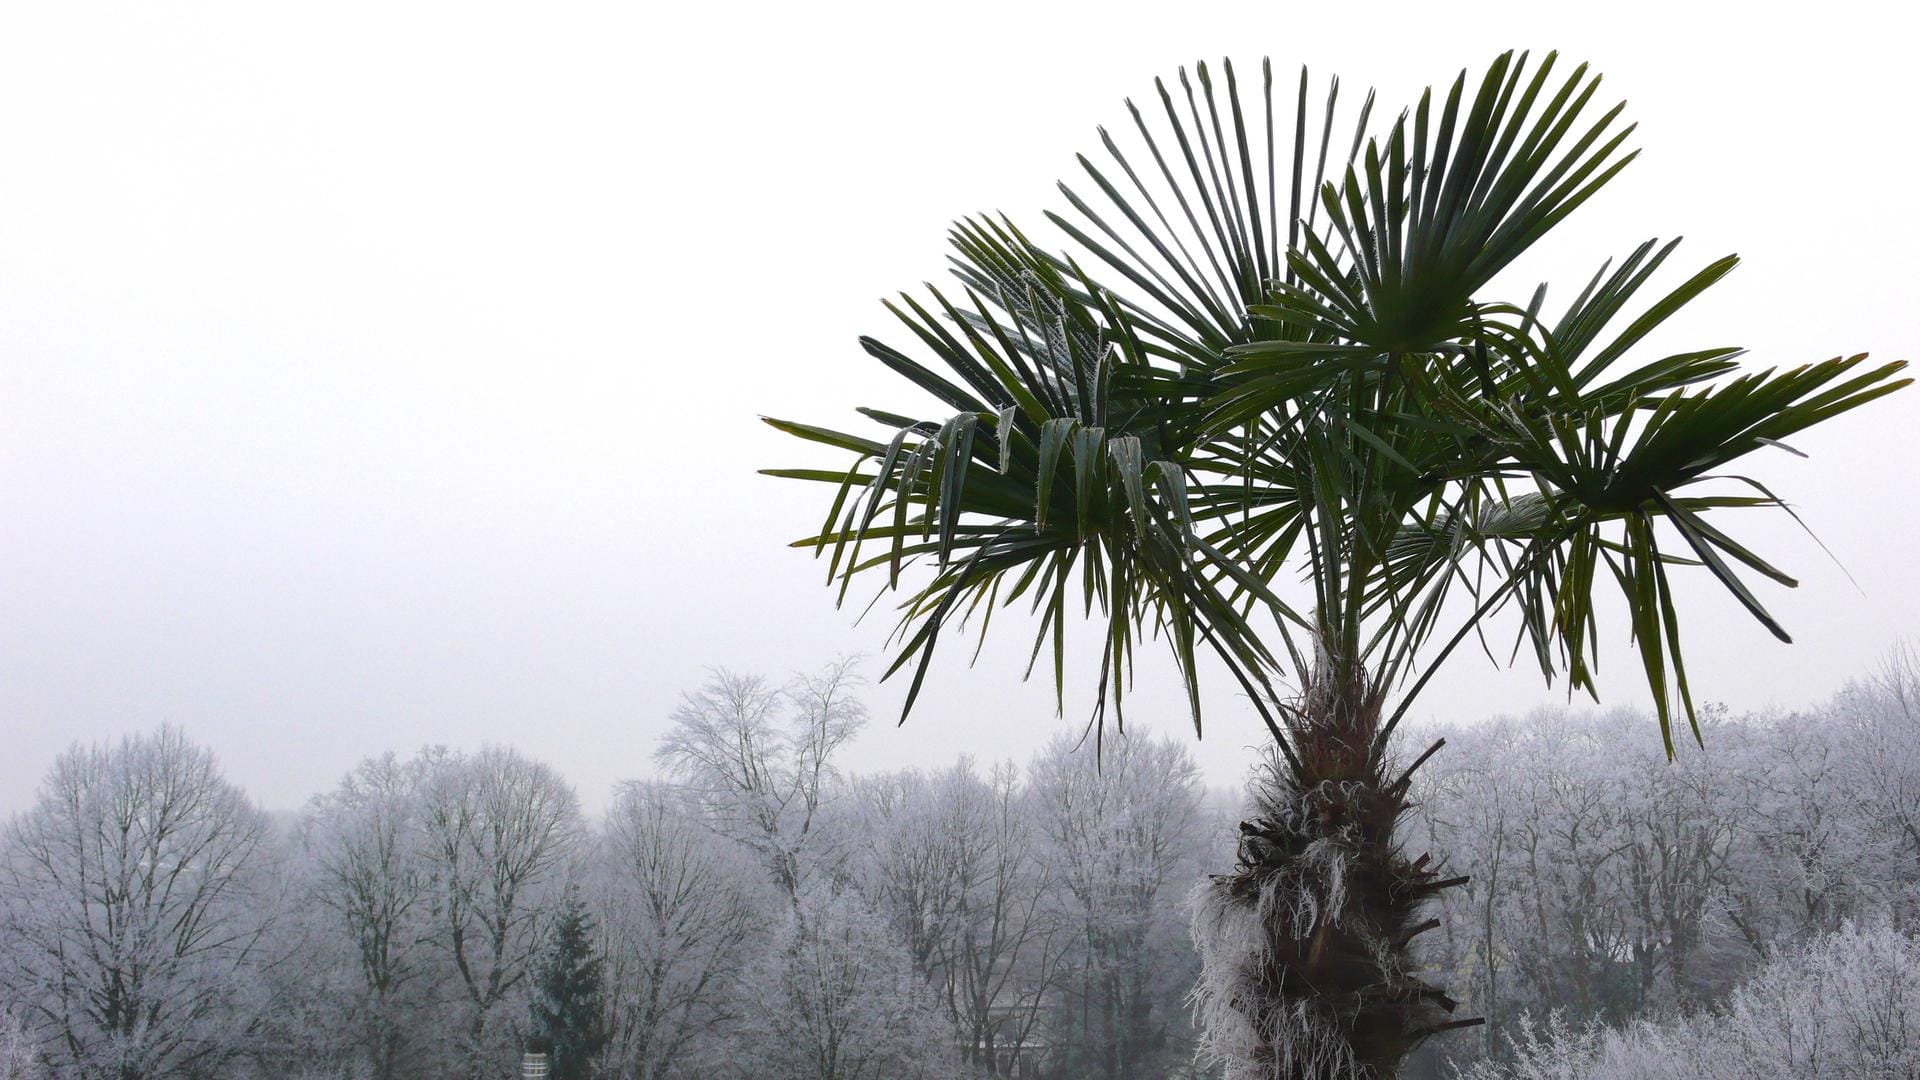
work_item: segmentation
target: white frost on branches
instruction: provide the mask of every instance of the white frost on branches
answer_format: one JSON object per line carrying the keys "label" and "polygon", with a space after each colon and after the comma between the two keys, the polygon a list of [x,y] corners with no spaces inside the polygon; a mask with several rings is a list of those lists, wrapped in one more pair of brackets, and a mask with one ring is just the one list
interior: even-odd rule
{"label": "white frost on branches", "polygon": [[853,694],[860,682],[853,660],[842,660],[815,676],[798,678],[784,690],[776,690],[760,677],[716,670],[701,691],[686,694],[672,716],[673,726],[653,755],[685,789],[715,832],[760,854],[777,885],[790,896],[798,896],[810,871],[826,860],[821,825],[825,803],[837,778],[833,758],[865,725],[866,709]]}
{"label": "white frost on branches", "polygon": [[1869,928],[1848,926],[1803,948],[1785,951],[1761,967],[1751,980],[1735,990],[1724,1006],[1692,1017],[1637,1022],[1618,1029],[1571,1024],[1558,1015],[1539,1023],[1522,1018],[1509,1063],[1482,1063],[1460,1074],[1460,1080],[1606,1080],[1629,1076],[1645,1080],[1746,1080],[1756,1077],[1802,1080],[1845,1077],[1851,1080],[1896,1080],[1920,1075],[1920,940],[1884,926]]}
{"label": "white frost on branches", "polygon": [[903,945],[858,897],[818,883],[804,890],[782,920],[763,958],[749,969],[743,982],[742,1028],[758,1074],[792,1080],[955,1080],[960,1076],[952,1028],[944,1022],[928,986],[914,970]]}
{"label": "white frost on branches", "polygon": [[6,948],[0,984],[56,1074],[139,1077],[215,1073],[242,1051],[259,1018],[254,964],[276,908],[267,816],[221,776],[211,754],[187,742],[177,729],[167,727],[108,746],[74,747],[57,760],[34,807],[10,823],[0,864],[0,903]]}

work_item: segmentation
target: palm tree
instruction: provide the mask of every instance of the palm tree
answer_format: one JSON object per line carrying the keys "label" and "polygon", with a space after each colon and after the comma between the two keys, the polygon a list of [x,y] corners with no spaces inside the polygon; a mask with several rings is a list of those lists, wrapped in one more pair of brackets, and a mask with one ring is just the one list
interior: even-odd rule
{"label": "palm tree", "polygon": [[1540,287],[1521,303],[1481,298],[1498,275],[1630,162],[1620,105],[1593,115],[1599,76],[1506,53],[1472,86],[1466,74],[1370,135],[1371,95],[1348,136],[1334,81],[1320,106],[1305,71],[1291,95],[1263,63],[1257,92],[1243,92],[1231,64],[1183,70],[1148,109],[1127,106],[1144,155],[1100,132],[1111,165],[1078,158],[1090,187],[1061,186],[1072,215],[1047,214],[1071,242],[1058,254],[1036,244],[1004,217],[961,220],[951,232],[957,287],[887,304],[937,364],[866,338],[865,351],[945,405],[944,419],[858,410],[890,432],[873,438],[775,419],[775,428],[855,455],[851,468],[768,470],[833,485],[825,526],[807,539],[843,600],[853,578],[871,570],[896,590],[911,564],[930,564],[906,591],[890,675],[912,664],[909,711],[943,631],[1023,599],[1040,615],[1032,661],[1050,651],[1057,695],[1065,683],[1063,637],[1070,606],[1105,617],[1092,727],[1121,719],[1134,648],[1148,634],[1170,645],[1199,732],[1202,656],[1235,679],[1271,736],[1274,760],[1257,785],[1233,870],[1204,882],[1195,899],[1206,1052],[1234,1078],[1391,1077],[1415,1044],[1454,1025],[1454,1000],[1418,976],[1409,954],[1427,900],[1452,883],[1429,857],[1410,858],[1395,841],[1412,773],[1439,745],[1406,759],[1392,736],[1438,666],[1503,611],[1544,675],[1594,695],[1599,599],[1617,586],[1669,751],[1680,715],[1698,738],[1669,572],[1702,566],[1779,639],[1788,638],[1748,585],[1750,575],[1795,582],[1722,529],[1734,509],[1786,506],[1759,482],[1724,471],[1735,460],[1905,385],[1898,363],[1867,369],[1864,355],[1744,373],[1731,346],[1639,359],[1639,342],[1736,265],[1730,255],[1647,304],[1640,292],[1676,246],[1648,241],[1599,271],[1555,319]]}

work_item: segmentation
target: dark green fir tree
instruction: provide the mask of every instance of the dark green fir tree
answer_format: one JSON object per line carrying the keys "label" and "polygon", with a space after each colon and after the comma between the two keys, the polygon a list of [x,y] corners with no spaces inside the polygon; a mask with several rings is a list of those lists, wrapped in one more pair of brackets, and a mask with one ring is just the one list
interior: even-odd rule
{"label": "dark green fir tree", "polygon": [[593,1080],[596,1061],[606,1041],[602,958],[594,947],[594,923],[576,887],[569,888],[553,930],[548,950],[536,974],[531,1003],[532,1036],[528,1044],[549,1053],[551,1080]]}

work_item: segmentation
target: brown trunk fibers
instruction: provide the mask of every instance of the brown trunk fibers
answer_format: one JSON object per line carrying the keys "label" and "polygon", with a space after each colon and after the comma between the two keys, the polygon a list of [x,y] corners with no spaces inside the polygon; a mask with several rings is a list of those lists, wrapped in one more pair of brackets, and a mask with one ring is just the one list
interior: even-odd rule
{"label": "brown trunk fibers", "polygon": [[1227,1066],[1228,1080],[1392,1080],[1409,1051],[1437,1031],[1479,1023],[1449,1018],[1457,1003],[1415,974],[1410,943],[1439,921],[1421,917],[1426,901],[1465,878],[1444,879],[1426,855],[1410,859],[1394,841],[1414,771],[1439,745],[1390,777],[1386,761],[1372,754],[1381,719],[1381,698],[1358,674],[1341,686],[1320,680],[1304,693],[1288,724],[1299,771],[1279,760],[1255,783],[1249,816],[1241,825],[1236,869],[1201,884],[1195,903],[1195,936],[1206,966],[1195,996],[1206,1033],[1202,1051]]}

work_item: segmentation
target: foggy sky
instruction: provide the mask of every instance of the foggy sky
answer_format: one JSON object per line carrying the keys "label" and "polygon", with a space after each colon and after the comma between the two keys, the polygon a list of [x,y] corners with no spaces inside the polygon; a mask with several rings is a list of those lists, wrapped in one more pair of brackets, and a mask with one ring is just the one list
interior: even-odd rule
{"label": "foggy sky", "polygon": [[[1748,345],[1756,367],[1857,352],[1920,359],[1911,37],[1844,4],[1819,4],[1816,23],[1692,19],[1672,3],[1559,16],[1532,6],[1418,5],[1305,16],[1293,5],[1025,4],[940,5],[446,5],[10,5],[0,20],[0,737],[0,813],[20,809],[60,748],[174,721],[218,752],[230,776],[271,807],[294,807],[371,752],[507,741],[558,765],[595,806],[615,779],[650,773],[649,751],[678,695],[720,664],[782,677],[852,651],[880,655],[889,619],[834,610],[818,564],[783,543],[818,527],[825,490],[756,476],[755,468],[823,460],[756,422],[761,413],[858,428],[853,404],[937,412],[854,346],[863,331],[901,340],[875,299],[942,273],[945,225],[963,213],[1003,209],[1051,241],[1038,211],[1062,204],[1052,187],[1159,75],[1201,56],[1311,64],[1395,105],[1510,46],[1560,49],[1608,74],[1600,96],[1627,97],[1643,156],[1524,263],[1522,287],[1553,279],[1557,311],[1600,263],[1654,236],[1688,235],[1660,280],[1668,286],[1731,250],[1745,265],[1640,349]],[[1860,587],[1780,514],[1737,523],[1803,586],[1762,592],[1798,644],[1780,646],[1712,583],[1689,575],[1688,663],[1696,696],[1747,710],[1820,700],[1913,629],[1920,590],[1911,530],[1920,394],[1909,390],[1795,442],[1811,460],[1765,454],[1748,469],[1794,502]],[[1084,718],[1093,669],[1082,664],[1065,721],[1053,718],[1049,686],[1019,684],[1028,637],[1008,618],[972,673],[954,640],[905,728],[893,727],[902,687],[871,688],[875,722],[848,762],[861,769],[1014,755]],[[1508,672],[1463,651],[1415,712],[1466,718],[1561,699],[1523,665]],[[1258,727],[1216,678],[1200,757],[1214,783],[1239,776]],[[1147,648],[1128,715],[1174,729],[1186,723],[1172,665]],[[1610,704],[1646,701],[1619,621],[1603,626],[1602,683]]]}

